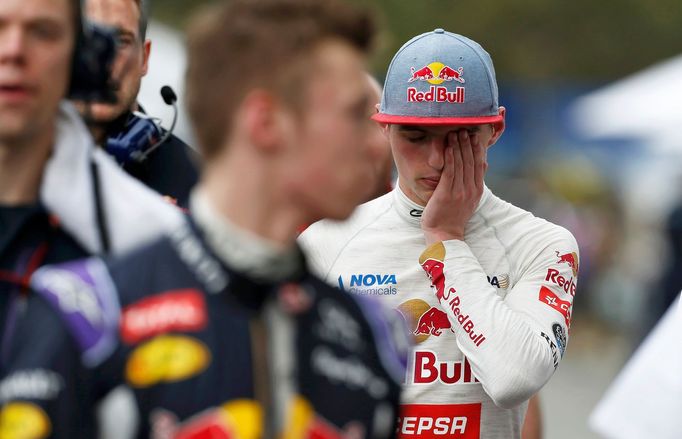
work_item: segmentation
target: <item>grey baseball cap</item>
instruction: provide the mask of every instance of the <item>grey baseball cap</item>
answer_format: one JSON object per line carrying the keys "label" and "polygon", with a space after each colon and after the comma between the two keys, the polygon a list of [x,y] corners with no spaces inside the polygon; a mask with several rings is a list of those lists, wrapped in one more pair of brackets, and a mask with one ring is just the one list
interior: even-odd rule
{"label": "grey baseball cap", "polygon": [[466,37],[439,29],[412,38],[402,46],[389,65],[379,112],[372,117],[376,121],[384,123],[423,125],[461,125],[494,123],[501,122],[504,118],[499,114],[498,91],[494,68],[490,55],[477,43]]}

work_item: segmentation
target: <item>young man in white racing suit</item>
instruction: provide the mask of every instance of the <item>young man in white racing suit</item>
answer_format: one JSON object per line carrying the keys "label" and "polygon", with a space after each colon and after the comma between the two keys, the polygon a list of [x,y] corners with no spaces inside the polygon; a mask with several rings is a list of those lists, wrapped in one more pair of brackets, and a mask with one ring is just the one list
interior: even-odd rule
{"label": "young man in white racing suit", "polygon": [[399,174],[398,186],[390,193],[360,206],[350,219],[341,223],[326,220],[313,225],[299,238],[321,276],[354,294],[374,296],[399,312],[413,331],[415,344],[407,372],[397,435],[403,438],[520,438],[528,400],[549,381],[563,355],[568,337],[579,262],[577,243],[570,232],[497,198],[484,184],[487,149],[496,143],[505,128],[505,108],[498,105],[498,91],[491,57],[479,44],[467,38],[438,29],[413,38],[400,49],[389,66],[379,112],[374,117],[389,138]]}

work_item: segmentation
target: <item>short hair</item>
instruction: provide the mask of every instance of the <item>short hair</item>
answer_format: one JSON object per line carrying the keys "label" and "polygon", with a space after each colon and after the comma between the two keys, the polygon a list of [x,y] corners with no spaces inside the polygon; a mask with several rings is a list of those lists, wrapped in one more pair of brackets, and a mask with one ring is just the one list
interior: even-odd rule
{"label": "short hair", "polygon": [[141,41],[145,41],[146,37],[147,30],[150,11],[149,0],[133,0],[138,7],[139,11],[139,24],[138,22],[139,29],[139,33]]}
{"label": "short hair", "polygon": [[235,110],[250,90],[257,88],[273,91],[295,109],[300,102],[300,84],[305,83],[305,61],[319,44],[330,39],[340,39],[363,53],[369,52],[375,29],[374,19],[368,11],[337,0],[232,0],[212,4],[193,20],[188,31],[188,67],[186,77],[187,105],[203,155],[208,158],[217,153],[229,135]]}

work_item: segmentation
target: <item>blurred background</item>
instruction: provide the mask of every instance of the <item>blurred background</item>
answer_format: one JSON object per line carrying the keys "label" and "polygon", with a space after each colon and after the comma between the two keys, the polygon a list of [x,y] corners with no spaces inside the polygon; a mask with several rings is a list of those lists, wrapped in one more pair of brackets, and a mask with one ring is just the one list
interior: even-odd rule
{"label": "blurred background", "polygon": [[[571,342],[559,370],[541,393],[546,439],[597,438],[586,426],[589,414],[618,371],[682,287],[682,131],[682,6],[679,0],[587,0],[561,1],[517,0],[509,3],[496,0],[365,0],[379,14],[383,28],[370,68],[380,82],[392,55],[409,37],[439,27],[465,35],[481,43],[493,57],[500,87],[500,103],[507,108],[507,131],[490,153],[487,183],[500,197],[571,230],[580,244],[580,279],[574,305]],[[150,114],[161,116],[168,128],[173,113],[158,96],[161,85],[172,84],[182,103],[185,60],[182,31],[192,10],[211,0],[153,0],[150,37],[153,41],[150,72],[144,81],[140,101]],[[175,133],[193,143],[186,115],[182,113]]]}

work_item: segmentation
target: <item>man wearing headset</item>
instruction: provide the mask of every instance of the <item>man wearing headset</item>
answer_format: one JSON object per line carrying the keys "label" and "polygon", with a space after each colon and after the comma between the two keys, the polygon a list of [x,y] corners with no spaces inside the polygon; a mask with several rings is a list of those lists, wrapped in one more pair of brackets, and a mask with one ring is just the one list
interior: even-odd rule
{"label": "man wearing headset", "polygon": [[84,12],[89,21],[107,27],[114,31],[117,44],[117,54],[113,68],[112,77],[115,84],[116,103],[77,104],[99,146],[104,147],[128,173],[156,191],[171,198],[181,206],[186,207],[190,189],[197,182],[196,155],[184,142],[172,134],[161,130],[154,120],[144,116],[144,111],[136,100],[140,89],[142,77],[146,75],[152,43],[146,38],[149,4],[148,0],[86,0]]}
{"label": "man wearing headset", "polygon": [[[94,34],[82,30],[79,1],[75,0],[1,0],[0,5],[0,339],[0,405],[11,399],[43,398],[51,391],[65,384],[43,370],[31,368],[45,348],[36,342],[23,356],[17,356],[13,349],[23,342],[25,335],[16,329],[16,322],[23,314],[28,293],[28,281],[33,271],[44,264],[64,261],[90,254],[119,253],[156,236],[167,226],[178,220],[181,214],[157,195],[127,175],[102,151],[96,149],[89,133],[73,106],[62,100],[68,95],[106,98],[106,84],[109,73],[99,62],[87,69],[86,57],[106,60],[108,55],[93,49]],[[23,428],[43,428],[39,412],[29,404],[4,405],[0,418],[0,437],[13,437],[12,433],[26,432]],[[24,366],[28,375],[12,375],[11,371]],[[35,322],[35,330],[40,331],[44,322]],[[44,343],[49,343],[49,332],[45,332]],[[101,84],[92,85],[98,77]]]}

